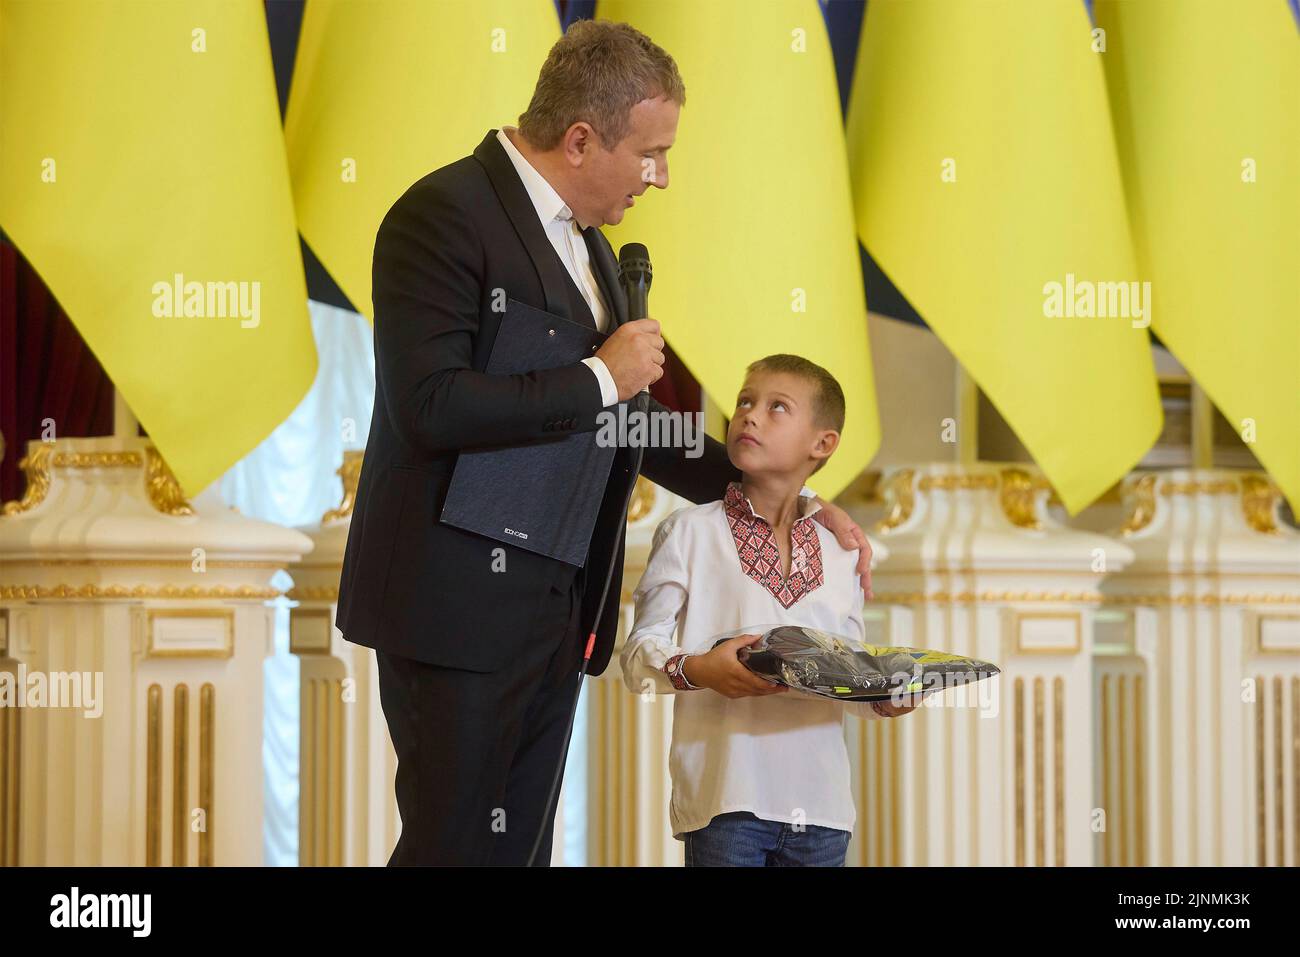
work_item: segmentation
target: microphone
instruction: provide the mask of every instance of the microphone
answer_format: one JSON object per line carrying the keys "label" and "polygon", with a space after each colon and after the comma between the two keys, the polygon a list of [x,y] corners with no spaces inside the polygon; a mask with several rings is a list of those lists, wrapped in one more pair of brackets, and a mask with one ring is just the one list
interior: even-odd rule
{"label": "microphone", "polygon": [[[647,247],[640,243],[627,243],[621,247],[619,255],[619,278],[628,302],[628,322],[648,318],[648,295],[653,275]],[[642,389],[639,395],[649,395],[648,385]]]}
{"label": "microphone", "polygon": [[629,321],[641,320],[648,317],[648,296],[653,274],[648,252],[646,246],[640,243],[627,243],[621,247],[619,255],[619,270],[620,280],[628,301]]}
{"label": "microphone", "polygon": [[[526,865],[532,867],[538,856],[548,820],[553,819],[554,811],[582,688],[593,652],[599,626],[609,594],[617,553],[617,546],[604,573],[602,592],[588,636],[583,660],[580,667],[578,686],[570,709],[564,749],[555,769],[542,820]],[[652,279],[652,270],[647,248],[641,243],[628,243],[621,247],[619,255],[620,284],[628,300],[628,321],[648,318],[648,294]],[[631,465],[622,513],[622,523],[625,528],[632,497],[640,473],[645,445],[640,443],[636,449]],[[636,397],[642,416],[646,413],[650,399],[649,388],[645,387]]]}

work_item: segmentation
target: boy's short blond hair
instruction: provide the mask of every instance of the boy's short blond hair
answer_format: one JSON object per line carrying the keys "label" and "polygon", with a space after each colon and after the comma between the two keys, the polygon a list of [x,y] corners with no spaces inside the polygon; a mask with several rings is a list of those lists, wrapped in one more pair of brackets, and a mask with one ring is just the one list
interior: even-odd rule
{"label": "boy's short blond hair", "polygon": [[[845,400],[842,388],[833,375],[824,368],[802,357],[789,354],[774,354],[755,361],[746,368],[747,375],[757,372],[791,373],[813,385],[813,421],[816,428],[833,430],[842,434],[845,418]],[[829,460],[830,455],[814,468],[814,473],[822,468]]]}

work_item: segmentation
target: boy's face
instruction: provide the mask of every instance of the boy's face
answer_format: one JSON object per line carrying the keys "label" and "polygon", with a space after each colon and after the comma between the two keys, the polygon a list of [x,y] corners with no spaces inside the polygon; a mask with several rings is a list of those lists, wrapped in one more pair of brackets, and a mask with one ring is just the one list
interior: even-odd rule
{"label": "boy's face", "polygon": [[728,426],[727,449],[731,463],[750,476],[762,474],[797,475],[809,473],[819,460],[827,458],[838,444],[839,436],[834,430],[818,428],[813,421],[814,385],[802,377],[786,373],[761,371],[748,375],[738,396],[735,411]]}

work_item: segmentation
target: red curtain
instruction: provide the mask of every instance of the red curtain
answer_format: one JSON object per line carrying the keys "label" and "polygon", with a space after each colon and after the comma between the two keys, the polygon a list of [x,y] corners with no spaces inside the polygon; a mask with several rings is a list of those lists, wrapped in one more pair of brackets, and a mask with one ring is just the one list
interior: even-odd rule
{"label": "red curtain", "polygon": [[26,483],[17,467],[29,440],[41,438],[45,430],[44,419],[52,420],[55,438],[111,435],[113,427],[113,386],[104,370],[36,272],[8,241],[0,241],[0,431],[4,438],[4,455],[0,470],[0,500],[20,499]]}

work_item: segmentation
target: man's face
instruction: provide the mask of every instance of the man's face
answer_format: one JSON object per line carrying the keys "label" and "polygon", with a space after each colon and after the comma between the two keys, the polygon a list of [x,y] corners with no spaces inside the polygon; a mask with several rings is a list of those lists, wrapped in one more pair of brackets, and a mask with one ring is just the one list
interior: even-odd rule
{"label": "man's face", "polygon": [[640,101],[630,112],[630,130],[623,140],[608,151],[594,134],[581,143],[580,162],[573,173],[582,208],[573,211],[585,225],[615,225],[621,221],[626,210],[651,185],[664,190],[668,185],[667,152],[675,140],[680,108],[677,103],[662,97]]}
{"label": "man's face", "polygon": [[793,473],[806,467],[817,452],[829,454],[838,442],[838,432],[817,427],[813,417],[814,385],[802,377],[786,373],[760,371],[748,375],[738,395],[735,410],[728,426],[727,451],[732,464],[749,475]]}

